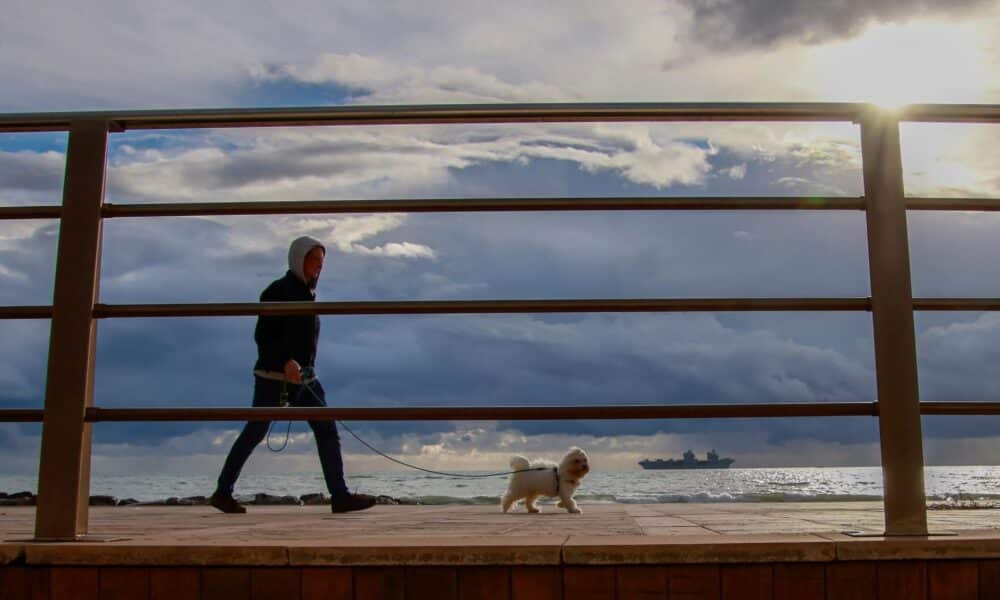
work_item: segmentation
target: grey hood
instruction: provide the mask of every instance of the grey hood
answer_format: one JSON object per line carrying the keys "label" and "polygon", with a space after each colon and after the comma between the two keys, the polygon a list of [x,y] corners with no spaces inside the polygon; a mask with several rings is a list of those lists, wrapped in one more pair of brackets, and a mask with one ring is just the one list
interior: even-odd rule
{"label": "grey hood", "polygon": [[288,254],[288,263],[289,269],[298,279],[313,289],[316,285],[315,281],[307,281],[304,274],[304,261],[307,255],[313,248],[318,247],[322,248],[325,254],[325,246],[317,240],[308,236],[302,236],[291,242]]}

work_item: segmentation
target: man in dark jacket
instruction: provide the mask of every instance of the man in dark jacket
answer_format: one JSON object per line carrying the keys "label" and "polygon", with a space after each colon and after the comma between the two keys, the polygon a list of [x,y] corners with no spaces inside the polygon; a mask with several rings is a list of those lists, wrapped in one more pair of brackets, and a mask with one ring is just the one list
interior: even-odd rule
{"label": "man in dark jacket", "polygon": [[[254,335],[258,350],[258,359],[254,367],[255,383],[253,407],[279,407],[285,398],[292,406],[325,407],[325,393],[313,370],[315,361],[320,325],[318,315],[297,316],[258,316]],[[300,237],[291,243],[288,256],[289,269],[285,276],[271,283],[261,294],[261,302],[315,302],[315,290],[325,257],[325,247],[318,241],[309,237]],[[351,494],[346,486],[338,433],[334,421],[309,421],[316,440],[324,478],[331,497],[331,510],[336,513],[367,509],[375,504],[375,497],[363,494]],[[246,509],[232,497],[234,486],[242,468],[254,449],[266,436],[270,422],[252,421],[247,423],[231,448],[210,501],[211,505],[226,513],[245,513]]]}

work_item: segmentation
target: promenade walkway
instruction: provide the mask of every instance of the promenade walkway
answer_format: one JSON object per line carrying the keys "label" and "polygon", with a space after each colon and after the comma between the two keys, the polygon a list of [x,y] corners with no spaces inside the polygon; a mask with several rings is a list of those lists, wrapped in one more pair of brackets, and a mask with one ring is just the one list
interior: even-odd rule
{"label": "promenade walkway", "polygon": [[79,598],[281,600],[459,599],[552,600],[659,598],[698,600],[828,600],[850,598],[885,600],[993,600],[1000,597],[1000,509],[929,511],[932,536],[899,538],[845,536],[844,531],[882,532],[881,503],[839,503],[584,505],[584,515],[569,515],[548,504],[543,514],[501,514],[496,506],[379,506],[361,513],[331,515],[327,507],[251,506],[246,515],[226,515],[206,506],[185,507],[163,506],[95,507],[90,510],[90,538],[70,543],[33,543],[34,508],[5,506],[0,512],[0,598],[31,599]]}
{"label": "promenade walkway", "polygon": [[[188,547],[196,546],[350,548],[454,546],[473,540],[497,547],[544,547],[599,543],[608,547],[633,544],[684,545],[792,542],[809,545],[827,542],[843,543],[882,540],[883,518],[881,502],[833,502],[825,503],[660,504],[650,505],[600,504],[583,505],[584,515],[572,515],[545,504],[541,515],[520,511],[502,514],[497,506],[377,506],[365,512],[332,515],[325,506],[249,506],[247,515],[226,515],[206,506],[157,506],[91,507],[90,530],[96,549],[129,546]],[[1000,549],[1000,510],[994,509],[929,510],[930,538],[921,538],[938,545],[961,539],[981,539]],[[0,510],[0,539],[8,554],[31,544],[35,510],[30,507],[5,507]],[[77,552],[90,544],[46,544],[60,555]],[[876,534],[857,538],[845,532]]]}

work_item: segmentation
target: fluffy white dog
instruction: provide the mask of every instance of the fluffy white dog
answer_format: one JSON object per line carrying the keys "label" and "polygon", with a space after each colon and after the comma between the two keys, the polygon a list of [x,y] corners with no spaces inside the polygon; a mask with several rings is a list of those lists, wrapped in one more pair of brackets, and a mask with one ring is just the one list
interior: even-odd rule
{"label": "fluffy white dog", "polygon": [[519,500],[524,499],[528,512],[535,513],[541,512],[535,501],[541,496],[561,498],[557,507],[566,508],[568,512],[578,514],[582,512],[572,497],[583,479],[590,469],[588,456],[581,448],[573,447],[567,452],[558,465],[552,461],[540,460],[530,462],[522,456],[513,456],[510,461],[511,469],[519,472],[512,474],[508,483],[508,488],[502,499],[502,509],[505,514]]}

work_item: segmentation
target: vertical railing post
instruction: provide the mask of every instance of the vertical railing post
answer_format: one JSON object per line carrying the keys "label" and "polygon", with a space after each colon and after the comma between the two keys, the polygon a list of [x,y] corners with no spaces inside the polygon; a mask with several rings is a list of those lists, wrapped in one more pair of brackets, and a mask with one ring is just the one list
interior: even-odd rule
{"label": "vertical railing post", "polygon": [[860,122],[869,254],[881,454],[884,486],[885,535],[927,535],[927,526],[924,484],[922,438],[906,212],[904,195],[898,119],[887,111],[872,108]]}
{"label": "vertical railing post", "polygon": [[42,435],[35,534],[38,540],[73,540],[87,534],[90,473],[91,427],[84,419],[86,408],[92,404],[96,330],[92,310],[98,298],[102,230],[101,211],[104,193],[108,126],[107,121],[81,121],[72,123],[69,134],[55,280]]}

